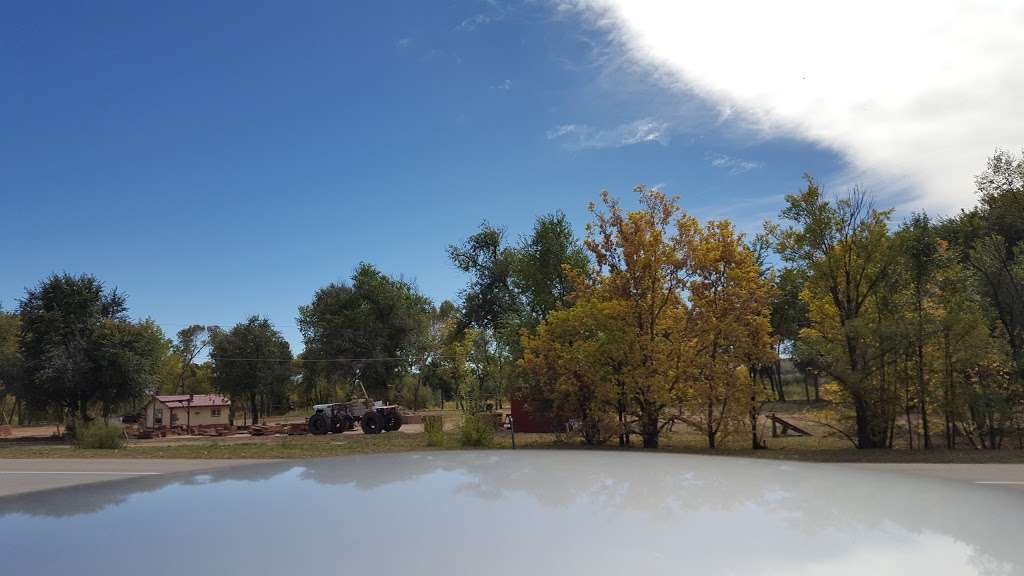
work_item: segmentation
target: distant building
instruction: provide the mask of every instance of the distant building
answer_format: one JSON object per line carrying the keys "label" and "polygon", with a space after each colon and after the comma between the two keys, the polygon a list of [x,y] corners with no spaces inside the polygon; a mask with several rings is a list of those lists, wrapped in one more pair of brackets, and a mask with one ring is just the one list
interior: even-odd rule
{"label": "distant building", "polygon": [[177,426],[200,426],[229,425],[230,400],[225,396],[217,394],[197,394],[193,395],[157,395],[152,397],[145,407],[145,427],[150,428],[161,428]]}

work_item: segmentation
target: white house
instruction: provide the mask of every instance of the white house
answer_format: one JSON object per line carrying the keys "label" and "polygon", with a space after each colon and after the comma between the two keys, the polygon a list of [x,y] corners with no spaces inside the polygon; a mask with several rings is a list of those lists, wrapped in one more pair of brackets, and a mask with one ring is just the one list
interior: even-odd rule
{"label": "white house", "polygon": [[159,428],[175,426],[196,426],[229,425],[230,400],[226,397],[218,394],[196,394],[194,395],[157,395],[152,397],[145,407],[145,427],[150,428]]}

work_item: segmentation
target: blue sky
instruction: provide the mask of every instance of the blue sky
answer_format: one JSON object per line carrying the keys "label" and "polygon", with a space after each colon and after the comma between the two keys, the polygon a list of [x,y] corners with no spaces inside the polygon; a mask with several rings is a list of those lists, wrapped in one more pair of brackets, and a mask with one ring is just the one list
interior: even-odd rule
{"label": "blue sky", "polygon": [[536,215],[563,209],[582,235],[588,204],[605,188],[633,206],[632,187],[643,182],[682,196],[684,208],[702,218],[732,218],[749,231],[779,210],[782,195],[798,190],[805,170],[829,181],[848,168],[841,155],[804,139],[751,134],[708,99],[669,88],[651,70],[628,64],[606,31],[580,15],[543,3],[500,5],[486,2],[272,3],[250,2],[5,3],[0,13],[0,207],[3,217],[0,303],[14,308],[26,288],[53,272],[90,273],[127,293],[133,316],[154,318],[169,336],[188,323],[231,325],[254,313],[268,316],[299,351],[302,345],[293,317],[318,287],[347,278],[361,260],[413,281],[435,300],[454,299],[466,280],[447,260],[446,246],[471,234],[483,220],[505,227],[512,239],[527,231]]}

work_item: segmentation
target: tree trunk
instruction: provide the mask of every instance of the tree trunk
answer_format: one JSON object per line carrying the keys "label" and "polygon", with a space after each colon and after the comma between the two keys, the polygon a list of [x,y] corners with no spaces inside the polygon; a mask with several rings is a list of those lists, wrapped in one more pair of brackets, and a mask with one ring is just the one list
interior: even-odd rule
{"label": "tree trunk", "polygon": [[786,402],[785,392],[782,379],[781,360],[776,360],[773,367],[768,368],[773,374],[773,378],[775,381],[777,388],[778,400],[781,402]]}
{"label": "tree trunk", "polygon": [[83,424],[86,424],[91,421],[91,420],[88,414],[88,400],[83,397],[79,397],[79,415],[81,420]]}
{"label": "tree trunk", "polygon": [[251,425],[255,425],[259,424],[259,414],[260,416],[258,400],[257,395],[253,394],[250,397],[250,405],[251,413],[249,418]]}
{"label": "tree trunk", "polygon": [[658,418],[657,413],[649,408],[644,408],[641,414],[640,422],[641,426],[640,432],[643,442],[643,448],[648,449],[654,449],[659,447],[659,435],[660,431],[658,427]]}
{"label": "tree trunk", "polygon": [[918,401],[920,405],[920,409],[922,430],[922,445],[925,450],[931,448],[929,423],[927,405],[927,384],[924,372],[924,359],[923,346],[919,338],[917,346],[917,364],[918,392]]}
{"label": "tree trunk", "polygon": [[885,427],[878,426],[877,417],[872,411],[868,403],[862,398],[855,398],[855,408],[858,448],[863,449],[872,449],[885,447],[887,438]]}

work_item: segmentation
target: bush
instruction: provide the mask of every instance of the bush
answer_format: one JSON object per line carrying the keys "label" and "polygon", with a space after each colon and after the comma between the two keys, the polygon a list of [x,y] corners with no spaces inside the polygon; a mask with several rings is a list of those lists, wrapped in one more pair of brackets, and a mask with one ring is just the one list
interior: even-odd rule
{"label": "bush", "polygon": [[479,413],[477,414],[467,414],[464,416],[463,423],[460,434],[460,441],[462,446],[467,447],[489,447],[493,445],[495,429],[494,426],[494,419],[488,414]]}
{"label": "bush", "polygon": [[123,431],[121,427],[100,422],[96,422],[86,426],[78,426],[76,433],[76,443],[79,448],[94,449],[118,449],[123,447],[124,441]]}
{"label": "bush", "polygon": [[427,415],[422,418],[428,446],[432,446],[441,447],[445,445],[446,439],[443,427],[443,417],[440,415]]}

